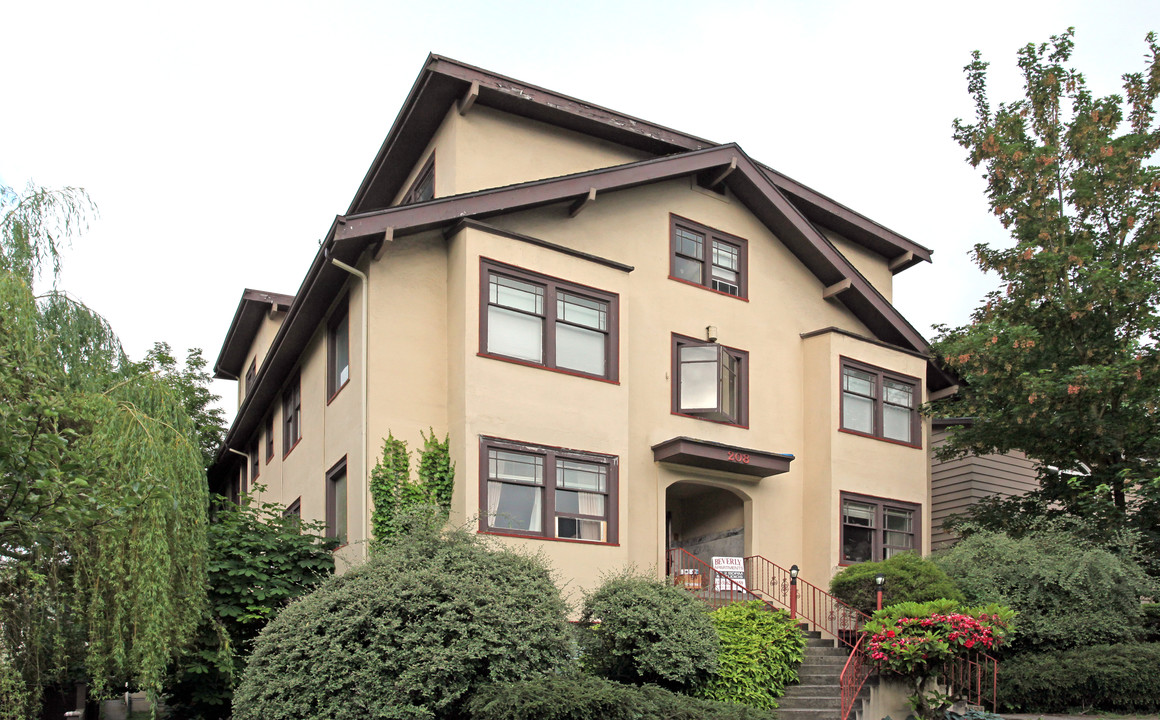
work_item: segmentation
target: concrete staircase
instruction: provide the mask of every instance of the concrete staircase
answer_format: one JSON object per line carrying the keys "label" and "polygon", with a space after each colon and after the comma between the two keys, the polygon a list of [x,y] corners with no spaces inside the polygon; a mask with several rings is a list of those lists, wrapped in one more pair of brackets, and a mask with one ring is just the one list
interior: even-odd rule
{"label": "concrete staircase", "polygon": [[[778,700],[777,714],[781,720],[841,720],[841,700],[840,677],[849,656],[849,649],[846,645],[836,646],[836,641],[823,639],[818,631],[803,631],[806,638],[805,658],[799,669],[799,683],[786,687],[786,694]],[[868,685],[862,688],[862,697],[868,696],[869,689]],[[861,708],[862,702],[855,702],[855,711]]]}

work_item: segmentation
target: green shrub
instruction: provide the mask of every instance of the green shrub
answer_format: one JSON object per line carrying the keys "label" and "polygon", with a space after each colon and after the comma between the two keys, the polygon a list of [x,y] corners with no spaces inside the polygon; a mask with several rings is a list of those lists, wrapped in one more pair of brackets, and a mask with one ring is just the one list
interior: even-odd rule
{"label": "green shrub", "polygon": [[1008,647],[1013,652],[1067,648],[1101,643],[1132,642],[1142,631],[1143,617],[1139,597],[1152,594],[1153,583],[1135,562],[1088,543],[1067,531],[1041,531],[1015,539],[1001,533],[977,532],[935,557],[935,561],[959,584],[970,603],[998,602],[1019,612],[1018,632]]}
{"label": "green shrub", "polygon": [[710,699],[762,708],[777,708],[776,698],[782,697],[785,686],[798,680],[797,668],[804,658],[805,640],[797,623],[784,611],[771,611],[760,601],[730,604],[712,612],[711,616],[720,641],[717,671],[697,695]]}
{"label": "green shrub", "polygon": [[706,605],[686,591],[649,578],[626,573],[610,577],[584,600],[581,621],[583,629],[578,635],[583,667],[589,672],[615,681],[636,684],[652,683],[676,691],[690,690],[703,682],[716,671],[719,642]]}
{"label": "green shrub", "polygon": [[468,712],[472,720],[701,720],[708,717],[717,720],[774,720],[774,714],[770,711],[688,697],[651,685],[639,687],[620,684],[601,678],[582,676],[556,676],[514,683],[482,686],[469,702]]}
{"label": "green shrub", "polygon": [[866,562],[850,566],[837,573],[830,582],[830,592],[840,600],[868,614],[873,613],[877,607],[875,576],[880,573],[885,575],[883,606],[906,602],[925,602],[942,598],[963,602],[964,596],[954,582],[938,565],[913,553],[904,553],[880,562]]}
{"label": "green shrub", "polygon": [[1070,650],[1026,653],[1009,658],[1001,664],[999,672],[999,700],[1005,710],[1032,713],[1057,713],[1095,710],[1123,713],[1155,713],[1160,710],[1160,643],[1127,643],[1084,647]]}
{"label": "green shrub", "polygon": [[235,720],[363,720],[367,718],[454,718],[473,689],[481,683],[521,680],[568,666],[572,647],[565,617],[566,608],[542,561],[512,551],[492,549],[481,537],[460,530],[441,536],[431,529],[411,528],[365,564],[333,579],[286,609],[261,633],[235,697]]}
{"label": "green shrub", "polygon": [[1160,642],[1160,603],[1143,603],[1142,608],[1144,617],[1143,622],[1143,628],[1144,630],[1142,640],[1146,642]]}

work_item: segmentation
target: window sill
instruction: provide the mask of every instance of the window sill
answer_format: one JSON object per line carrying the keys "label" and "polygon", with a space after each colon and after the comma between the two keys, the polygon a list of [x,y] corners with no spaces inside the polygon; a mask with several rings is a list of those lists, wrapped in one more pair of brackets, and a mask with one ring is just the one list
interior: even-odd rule
{"label": "window sill", "polygon": [[284,461],[300,443],[303,438],[299,437],[290,448],[285,451],[282,458]]}
{"label": "window sill", "polygon": [[749,302],[748,296],[734,295],[717,290],[708,286],[686,280],[669,274],[668,278],[679,283],[698,288],[722,296],[731,298],[745,302]]}
{"label": "window sill", "polygon": [[532,368],[540,369],[564,375],[598,381],[614,385],[620,385],[618,379],[613,379],[565,369],[551,367],[541,364],[500,355],[483,352],[477,352],[477,357],[487,358],[501,361]]}
{"label": "window sill", "polygon": [[335,399],[350,382],[349,378],[331,394],[327,401],[327,407]]}
{"label": "window sill", "polygon": [[620,546],[618,542],[602,542],[590,541],[568,538],[558,538],[541,535],[509,533],[492,530],[480,529],[477,534],[505,537],[540,540],[552,542],[573,543],[593,546],[616,547]]}
{"label": "window sill", "polygon": [[337,546],[330,551],[332,555],[333,554],[337,553],[337,552],[346,548],[350,545],[349,541]]}
{"label": "window sill", "polygon": [[265,465],[269,465],[274,458],[274,456],[272,453],[267,455],[265,459]]}
{"label": "window sill", "polygon": [[917,449],[922,449],[922,444],[905,442],[858,431],[844,428],[837,429],[841,433],[872,439],[891,444]]}
{"label": "window sill", "polygon": [[748,424],[743,424],[734,422],[717,420],[675,411],[671,411],[672,415],[716,424],[743,429],[749,429]]}

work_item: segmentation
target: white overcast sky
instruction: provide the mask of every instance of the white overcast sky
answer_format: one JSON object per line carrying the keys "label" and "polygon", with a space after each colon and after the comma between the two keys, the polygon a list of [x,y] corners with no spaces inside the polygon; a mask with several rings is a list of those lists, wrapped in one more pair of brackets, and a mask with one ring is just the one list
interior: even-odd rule
{"label": "white overcast sky", "polygon": [[[1086,2],[796,2],[604,2],[243,2],[149,3],[0,0],[0,182],[19,189],[31,179],[45,186],[82,185],[99,205],[100,217],[66,256],[61,286],[110,319],[131,355],[138,358],[158,339],[180,352],[200,346],[212,365],[244,287],[294,293],[334,215],[343,213],[430,51],[715,141],[738,143],[752,156],[934,250],[934,264],[914,267],[896,278],[895,305],[929,338],[932,323],[962,324],[991,284],[970,261],[968,251],[977,242],[1001,242],[1005,234],[986,208],[983,182],[951,138],[951,120],[973,113],[962,70],[976,48],[992,63],[991,100],[1016,99],[1021,88],[1015,50],[1076,26],[1075,61],[1096,93],[1120,92],[1120,74],[1144,69],[1145,33],[1160,29],[1158,0]],[[216,383],[229,416],[235,410],[233,383]]]}

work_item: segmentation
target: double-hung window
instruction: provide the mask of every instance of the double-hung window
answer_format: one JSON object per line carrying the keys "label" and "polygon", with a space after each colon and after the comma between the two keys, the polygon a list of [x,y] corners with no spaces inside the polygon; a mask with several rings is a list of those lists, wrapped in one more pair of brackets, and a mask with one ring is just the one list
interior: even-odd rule
{"label": "double-hung window", "polygon": [[745,240],[673,215],[670,222],[671,238],[671,255],[670,278],[702,286],[721,293],[742,298],[747,298],[747,244]]}
{"label": "double-hung window", "polygon": [[349,341],[349,319],[345,301],[340,306],[340,310],[333,316],[328,324],[327,344],[328,356],[328,397],[332,398],[349,382],[350,372]]}
{"label": "double-hung window", "polygon": [[549,538],[615,543],[617,536],[617,459],[613,456],[518,443],[491,438],[481,438],[481,525],[484,530],[497,533],[541,536]]}
{"label": "double-hung window", "polygon": [[902,552],[916,552],[921,550],[919,531],[920,506],[916,504],[843,493],[841,501],[842,523],[842,560],[843,564],[884,560]]}
{"label": "double-hung window", "polygon": [[301,403],[300,378],[296,376],[284,392],[282,405],[283,417],[283,452],[284,456],[292,450],[301,438]]}
{"label": "double-hung window", "polygon": [[481,313],[480,352],[485,355],[608,380],[617,380],[617,295],[523,270],[489,260],[482,260],[481,265]]}
{"label": "double-hung window", "polygon": [[275,446],[274,435],[274,412],[272,411],[267,417],[265,423],[266,463],[268,463],[273,459]]}
{"label": "double-hung window", "polygon": [[326,475],[325,502],[325,508],[326,538],[337,538],[341,545],[347,543],[348,523],[348,506],[347,465],[345,457],[329,470]]}
{"label": "double-hung window", "polygon": [[920,444],[920,429],[918,411],[920,383],[917,378],[897,374],[843,358],[841,385],[841,429],[910,445]]}
{"label": "double-hung window", "polygon": [[730,424],[746,425],[748,420],[748,352],[675,334],[672,337],[672,412]]}
{"label": "double-hung window", "polygon": [[252,361],[245,375],[245,389],[244,391],[247,396],[253,389],[256,376],[256,356]]}

